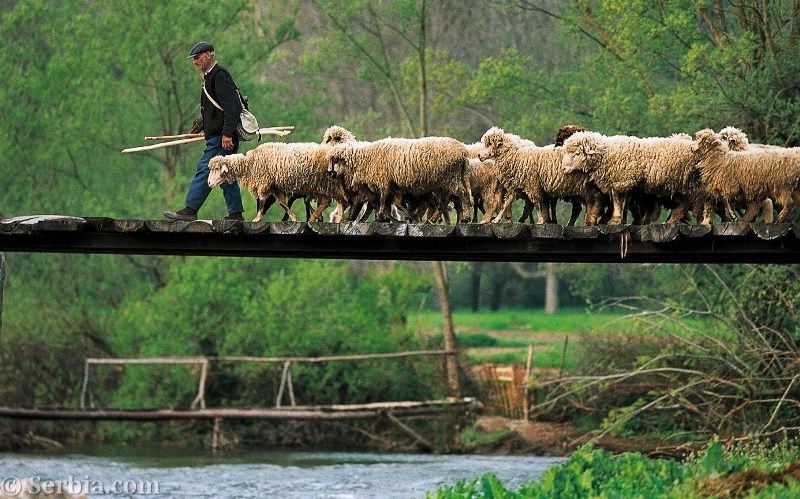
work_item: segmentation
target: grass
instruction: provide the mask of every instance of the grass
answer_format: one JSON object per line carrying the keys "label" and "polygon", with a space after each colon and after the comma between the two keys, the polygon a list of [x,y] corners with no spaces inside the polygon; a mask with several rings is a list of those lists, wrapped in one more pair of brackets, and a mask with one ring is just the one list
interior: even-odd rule
{"label": "grass", "polygon": [[[635,329],[636,325],[634,319],[624,318],[623,314],[606,312],[592,313],[584,309],[563,309],[555,314],[548,314],[539,309],[505,309],[494,312],[486,311],[475,312],[467,310],[453,311],[453,321],[457,332],[496,332],[500,331],[525,333],[540,332],[594,334],[615,334]],[[441,312],[437,310],[419,312],[411,317],[409,322],[420,331],[433,330],[441,331],[443,320]]]}
{"label": "grass", "polygon": [[[576,367],[585,347],[580,342],[586,338],[610,335],[637,335],[656,336],[668,330],[680,334],[681,326],[686,325],[694,328],[710,326],[696,319],[685,319],[657,327],[648,326],[639,319],[612,312],[591,312],[586,309],[561,309],[555,314],[548,314],[540,309],[503,309],[495,312],[460,310],[453,312],[453,321],[460,346],[466,350],[469,362],[473,364],[493,363],[500,365],[508,365],[515,362],[525,365],[527,358],[527,346],[534,345],[533,367],[538,368],[551,368],[571,370]],[[421,334],[442,336],[443,318],[439,310],[420,312],[410,317],[409,323]],[[568,339],[565,355],[564,346],[567,335]]]}

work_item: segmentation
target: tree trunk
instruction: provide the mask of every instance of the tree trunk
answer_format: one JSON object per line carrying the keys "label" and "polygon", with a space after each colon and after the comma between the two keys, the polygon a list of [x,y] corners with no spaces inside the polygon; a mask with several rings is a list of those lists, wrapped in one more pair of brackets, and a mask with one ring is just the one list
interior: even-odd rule
{"label": "tree trunk", "polygon": [[474,262],[472,265],[472,269],[470,285],[470,293],[471,307],[473,311],[477,312],[480,310],[481,300],[480,292],[481,272],[483,266],[482,262]]}
{"label": "tree trunk", "polygon": [[498,279],[497,277],[493,277],[492,282],[491,288],[492,290],[489,297],[489,306],[491,311],[494,312],[498,311],[502,302],[503,282]]}
{"label": "tree trunk", "polygon": [[[451,306],[443,262],[439,261],[434,261],[433,265],[440,305],[444,320],[444,329],[443,333],[445,350],[454,351],[457,349],[457,341],[454,330]],[[455,355],[446,355],[446,369],[448,385],[453,396],[458,396],[460,391],[458,375],[457,359]]]}
{"label": "tree trunk", "polygon": [[558,303],[558,283],[557,278],[554,272],[555,264],[551,262],[546,264],[545,283],[545,310],[547,314],[553,314],[557,313],[559,304]]}
{"label": "tree trunk", "polygon": [[2,323],[3,301],[4,290],[5,272],[5,256],[4,252],[0,252],[0,331],[2,331]]}

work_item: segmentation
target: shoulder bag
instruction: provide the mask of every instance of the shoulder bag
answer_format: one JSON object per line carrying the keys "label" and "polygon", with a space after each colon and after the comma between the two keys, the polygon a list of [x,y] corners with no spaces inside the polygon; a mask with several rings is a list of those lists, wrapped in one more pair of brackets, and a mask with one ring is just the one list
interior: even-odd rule
{"label": "shoulder bag", "polygon": [[[239,122],[237,125],[237,134],[241,140],[247,141],[252,140],[257,134],[260,138],[259,130],[259,126],[256,118],[246,107],[247,98],[242,96],[238,89],[236,91],[241,105],[241,109]],[[224,112],[221,106],[212,98],[204,85],[203,90],[205,94],[213,105],[218,109]]]}

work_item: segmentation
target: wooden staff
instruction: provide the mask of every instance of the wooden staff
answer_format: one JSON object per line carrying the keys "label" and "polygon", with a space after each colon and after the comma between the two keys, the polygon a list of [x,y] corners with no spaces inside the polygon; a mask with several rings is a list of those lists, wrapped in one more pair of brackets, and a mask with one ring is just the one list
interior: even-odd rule
{"label": "wooden staff", "polygon": [[203,133],[187,133],[185,134],[172,135],[154,136],[147,136],[143,138],[146,140],[169,140],[191,138],[200,137],[204,135]]}
{"label": "wooden staff", "polygon": [[[143,138],[146,140],[170,140],[190,138],[200,137],[204,135],[203,133],[186,133],[184,134],[171,135],[153,136],[147,136]],[[285,131],[290,131],[294,129],[294,126],[277,126],[273,127],[260,128],[260,132],[262,135],[269,134],[266,130]]]}
{"label": "wooden staff", "polygon": [[183,139],[179,140],[175,140],[147,146],[128,148],[122,150],[123,153],[130,153],[144,151],[173,146],[187,143],[199,141],[204,139],[203,135],[196,137]]}
{"label": "wooden staff", "polygon": [[[179,145],[192,142],[203,140],[204,138],[203,134],[182,134],[189,137],[186,138],[164,142],[147,146],[143,146],[123,149],[122,153],[129,153],[138,152]],[[259,129],[258,134],[263,135],[285,136],[291,133],[295,126],[284,126],[282,127],[269,127]],[[156,139],[160,137],[146,137],[146,139]]]}

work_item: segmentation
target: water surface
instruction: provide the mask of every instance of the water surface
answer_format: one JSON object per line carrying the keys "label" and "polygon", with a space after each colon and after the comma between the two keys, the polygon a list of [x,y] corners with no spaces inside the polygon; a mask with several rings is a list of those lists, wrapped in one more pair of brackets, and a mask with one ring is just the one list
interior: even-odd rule
{"label": "water surface", "polygon": [[103,449],[89,454],[84,452],[47,455],[0,453],[0,474],[7,494],[17,478],[32,477],[38,485],[51,486],[56,481],[66,482],[95,498],[105,492],[107,497],[212,498],[424,498],[426,492],[434,492],[439,485],[450,485],[461,479],[471,480],[487,473],[493,473],[500,477],[510,489],[515,490],[522,484],[539,479],[544,471],[564,458],[540,457],[315,452],[238,452],[215,457],[202,450],[190,455],[185,451],[160,450],[156,452],[125,449]]}

